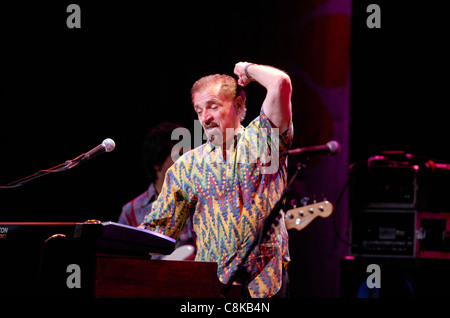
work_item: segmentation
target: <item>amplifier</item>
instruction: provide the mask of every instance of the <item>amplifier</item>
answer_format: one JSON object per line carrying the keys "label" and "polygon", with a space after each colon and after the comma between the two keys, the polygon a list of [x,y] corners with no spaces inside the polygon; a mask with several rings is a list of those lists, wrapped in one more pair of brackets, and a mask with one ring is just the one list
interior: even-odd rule
{"label": "amplifier", "polygon": [[450,164],[434,162],[425,158],[418,158],[402,152],[384,152],[383,155],[371,157],[366,161],[353,164],[350,170],[351,181],[350,186],[350,203],[353,208],[360,209],[413,209],[419,211],[440,212],[445,211],[450,213],[450,202],[447,198],[447,194],[450,193]]}
{"label": "amplifier", "polygon": [[380,208],[384,209],[387,208],[412,209],[416,208],[418,191],[418,179],[419,165],[410,164],[408,161],[398,161],[388,160],[383,156],[376,156],[368,159],[364,164],[357,164],[353,165],[350,173],[352,181],[350,185],[350,203],[356,208]]}
{"label": "amplifier", "polygon": [[366,161],[353,164],[350,170],[350,212],[351,238],[352,244],[351,251],[352,255],[386,257],[450,258],[450,201],[446,198],[450,192],[450,164],[440,163],[401,152],[385,152],[378,156],[371,157]]}
{"label": "amplifier", "polygon": [[361,210],[357,211],[352,215],[351,222],[351,238],[352,244],[351,251],[351,255],[356,256],[387,257],[409,257],[443,259],[450,259],[450,212],[429,212],[406,210],[387,209],[385,210]]}
{"label": "amplifier", "polygon": [[353,213],[351,220],[351,254],[357,256],[395,257],[415,257],[416,247],[415,232],[416,234],[416,211],[412,210],[386,209],[384,210],[359,210]]}

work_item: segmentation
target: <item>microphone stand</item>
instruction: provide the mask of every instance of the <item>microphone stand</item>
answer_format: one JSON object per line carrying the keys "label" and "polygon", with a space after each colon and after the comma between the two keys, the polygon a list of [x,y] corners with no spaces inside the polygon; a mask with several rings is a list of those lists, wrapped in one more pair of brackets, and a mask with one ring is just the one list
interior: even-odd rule
{"label": "microphone stand", "polygon": [[48,169],[39,170],[39,171],[29,176],[12,182],[6,185],[0,187],[0,189],[6,189],[19,187],[28,182],[51,173],[65,171],[70,169],[76,166],[80,163],[84,161],[85,154],[81,154],[81,155],[71,160],[64,161],[64,163]]}
{"label": "microphone stand", "polygon": [[[233,283],[239,279],[242,286],[242,294],[247,296],[247,287],[250,281],[250,276],[244,264],[247,262],[248,258],[253,251],[259,249],[260,243],[270,232],[273,225],[278,225],[281,214],[279,213],[283,205],[283,201],[292,190],[292,185],[299,173],[306,168],[305,164],[299,161],[295,172],[288,183],[281,196],[274,206],[265,220],[259,233],[254,240],[234,272],[233,273],[228,281],[223,288],[221,294],[226,297]],[[308,156],[305,160],[306,161],[310,160]]]}

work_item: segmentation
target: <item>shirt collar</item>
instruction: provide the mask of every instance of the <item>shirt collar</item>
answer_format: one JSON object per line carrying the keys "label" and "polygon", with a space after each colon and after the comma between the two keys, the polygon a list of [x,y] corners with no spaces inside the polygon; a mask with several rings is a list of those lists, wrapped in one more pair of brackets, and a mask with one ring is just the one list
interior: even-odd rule
{"label": "shirt collar", "polygon": [[158,195],[154,186],[154,183],[151,183],[147,191],[146,196],[143,203],[146,205],[154,201]]}
{"label": "shirt collar", "polygon": [[[236,147],[236,145],[244,131],[245,131],[245,127],[241,125],[240,126],[239,128],[235,130],[234,141],[234,147]],[[220,147],[215,145],[208,139],[206,143],[205,150],[206,148],[207,153],[209,153],[215,149],[215,148]]]}

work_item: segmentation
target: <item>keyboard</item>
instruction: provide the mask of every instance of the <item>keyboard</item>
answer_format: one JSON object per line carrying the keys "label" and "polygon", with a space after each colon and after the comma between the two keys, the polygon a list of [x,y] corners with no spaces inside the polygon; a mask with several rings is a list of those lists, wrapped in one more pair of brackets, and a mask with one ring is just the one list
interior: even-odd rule
{"label": "keyboard", "polygon": [[64,237],[89,246],[95,248],[97,252],[105,252],[126,255],[147,255],[153,253],[168,255],[174,251],[176,242],[173,238],[148,230],[134,227],[114,222],[87,221],[82,223],[74,222],[18,222],[0,223],[0,247],[21,248],[24,243],[27,246],[38,244],[40,245],[49,240],[56,237]]}

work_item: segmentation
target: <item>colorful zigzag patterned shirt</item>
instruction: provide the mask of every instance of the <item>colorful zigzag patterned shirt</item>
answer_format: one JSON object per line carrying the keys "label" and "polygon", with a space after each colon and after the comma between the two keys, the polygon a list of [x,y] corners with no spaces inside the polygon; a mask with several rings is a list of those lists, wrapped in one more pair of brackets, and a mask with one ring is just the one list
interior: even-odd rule
{"label": "colorful zigzag patterned shirt", "polygon": [[[265,217],[280,198],[287,182],[287,174],[286,157],[278,155],[290,148],[293,136],[293,126],[291,121],[288,130],[278,135],[278,129],[272,130],[269,120],[261,108],[261,114],[245,128],[244,127],[235,135],[226,160],[222,157],[222,149],[208,142],[182,155],[167,171],[163,188],[157,200],[141,226],[150,230],[178,239],[188,216],[192,215],[193,227],[196,235],[197,261],[212,261],[218,264],[218,278],[224,284],[228,282],[260,230]],[[274,231],[261,242],[260,246],[251,253],[247,261],[246,268],[250,275],[250,281],[248,288],[251,297],[271,297],[280,289],[283,269],[290,260],[288,245],[288,235],[284,222],[279,222]]]}

